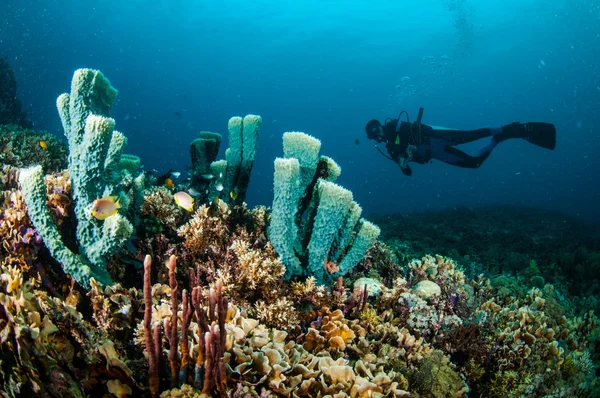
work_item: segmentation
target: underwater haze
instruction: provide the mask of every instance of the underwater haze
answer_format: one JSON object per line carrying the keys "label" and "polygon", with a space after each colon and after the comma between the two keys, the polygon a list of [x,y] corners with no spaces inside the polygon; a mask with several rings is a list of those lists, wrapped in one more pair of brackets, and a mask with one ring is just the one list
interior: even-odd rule
{"label": "underwater haze", "polygon": [[[145,168],[184,170],[190,163],[189,144],[203,130],[225,133],[229,117],[254,113],[263,117],[258,151],[247,199],[250,206],[273,202],[273,159],[282,155],[281,135],[288,131],[303,131],[322,140],[322,153],[334,158],[343,170],[339,183],[352,191],[367,213],[395,212],[405,213],[465,206],[508,204],[531,206],[568,212],[594,222],[600,220],[600,159],[600,33],[600,4],[594,0],[506,0],[338,1],[128,0],[124,1],[54,0],[2,0],[0,7],[0,55],[6,56],[14,71],[22,103],[35,128],[63,135],[55,103],[77,68],[99,68],[120,92],[111,115],[129,140],[126,152],[140,156]],[[461,169],[438,162],[413,166],[413,177],[405,177],[394,163],[380,155],[365,135],[365,123],[371,119],[395,118],[404,109],[415,119],[419,106],[424,108],[423,123],[465,129],[504,125],[516,121],[538,121],[556,124],[558,146],[552,152],[517,139],[500,144],[480,169]]]}

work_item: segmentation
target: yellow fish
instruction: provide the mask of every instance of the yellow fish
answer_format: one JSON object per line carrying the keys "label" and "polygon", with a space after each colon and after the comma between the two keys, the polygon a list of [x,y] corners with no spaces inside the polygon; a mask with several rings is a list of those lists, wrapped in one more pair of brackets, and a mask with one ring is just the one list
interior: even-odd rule
{"label": "yellow fish", "polygon": [[40,141],[39,144],[41,148],[46,149],[47,149],[47,145],[45,141]]}
{"label": "yellow fish", "polygon": [[234,189],[230,191],[230,198],[235,201],[238,197],[239,196],[239,192],[237,188],[234,188]]}
{"label": "yellow fish", "polygon": [[119,198],[116,196],[109,196],[94,200],[92,207],[92,215],[99,220],[103,220],[116,214],[121,207],[119,203]]}
{"label": "yellow fish", "polygon": [[187,193],[183,191],[181,191],[174,194],[174,199],[177,205],[190,212],[194,211],[193,210],[194,203],[194,199]]}
{"label": "yellow fish", "polygon": [[173,182],[170,178],[167,178],[165,182],[165,186],[169,188],[173,189],[175,186]]}

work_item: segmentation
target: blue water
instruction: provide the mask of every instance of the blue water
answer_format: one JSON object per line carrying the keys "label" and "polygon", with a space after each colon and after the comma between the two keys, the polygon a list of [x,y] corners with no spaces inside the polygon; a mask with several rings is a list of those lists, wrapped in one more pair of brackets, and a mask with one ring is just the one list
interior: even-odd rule
{"label": "blue water", "polygon": [[[600,136],[600,4],[594,0],[506,0],[336,1],[312,0],[300,1],[88,0],[0,0],[0,55],[6,55],[14,70],[23,104],[36,128],[63,134],[54,99],[69,89],[72,72],[79,67],[99,68],[120,92],[112,113],[118,127],[129,139],[127,152],[141,156],[146,168],[181,169],[189,164],[189,144],[202,129],[225,134],[228,117],[253,113],[263,116],[259,149],[247,200],[250,205],[271,204],[273,159],[282,154],[281,133],[301,130],[322,140],[322,153],[333,157],[344,169],[339,182],[351,190],[366,212],[405,212],[505,203],[556,209],[600,221],[599,157]],[[548,151],[516,139],[502,143],[479,170],[466,170],[439,163],[413,166],[413,177],[404,176],[394,163],[382,157],[364,135],[364,123],[373,118],[395,117],[404,108],[414,117],[421,106],[425,108],[423,123],[466,129],[506,124],[515,121],[544,121],[556,124],[559,138],[556,150]]]}

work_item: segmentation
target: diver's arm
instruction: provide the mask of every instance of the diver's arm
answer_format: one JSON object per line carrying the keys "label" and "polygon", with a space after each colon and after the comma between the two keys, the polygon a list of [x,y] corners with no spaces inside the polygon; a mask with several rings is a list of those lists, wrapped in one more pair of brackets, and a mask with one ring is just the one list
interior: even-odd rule
{"label": "diver's arm", "polygon": [[407,176],[411,176],[412,174],[412,170],[408,164],[408,163],[405,157],[399,156],[397,160],[397,164],[401,170],[403,174]]}

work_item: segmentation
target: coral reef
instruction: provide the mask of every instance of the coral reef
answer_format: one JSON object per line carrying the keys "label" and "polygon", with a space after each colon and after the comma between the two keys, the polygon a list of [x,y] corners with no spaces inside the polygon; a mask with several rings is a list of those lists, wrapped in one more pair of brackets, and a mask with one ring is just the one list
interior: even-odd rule
{"label": "coral reef", "polygon": [[35,131],[26,129],[16,125],[0,125],[0,162],[5,166],[11,166],[17,168],[28,167],[36,164],[40,164],[46,173],[59,172],[66,167],[66,160],[68,151],[66,142],[49,133]]}
{"label": "coral reef", "polygon": [[[361,218],[362,212],[349,191],[333,183],[341,171],[331,159],[319,155],[320,142],[299,132],[284,135],[284,158],[276,160],[274,206],[249,209],[243,201],[261,118],[254,116],[230,119],[230,145],[226,161],[214,161],[220,138],[204,132],[194,146],[193,186],[217,190],[216,179],[234,194],[183,211],[167,186],[149,186],[137,175],[140,159],[121,154],[124,139],[107,115],[116,92],[98,71],[82,70],[75,73],[72,94],[59,97],[59,107],[69,141],[68,170],[62,170],[68,152],[56,152],[56,162],[34,167],[18,157],[4,158],[0,178],[0,387],[1,396],[82,397],[86,396],[149,397],[443,397],[600,396],[597,374],[600,357],[600,333],[593,295],[583,298],[569,294],[582,276],[570,269],[560,274],[562,264],[595,267],[596,246],[580,246],[576,251],[547,249],[553,256],[521,255],[515,273],[498,273],[508,265],[498,248],[485,252],[463,236],[478,236],[472,230],[456,235],[447,223],[424,223],[405,238],[400,231],[420,222],[398,216],[406,225],[400,229],[397,219],[381,218],[385,243],[377,240],[379,229]],[[101,221],[89,216],[92,199],[114,194],[124,203],[120,213]],[[547,230],[531,237],[537,242],[556,242],[543,233],[558,233],[558,227],[550,222]],[[108,239],[113,241],[110,251],[93,246]],[[503,250],[526,246],[522,241]],[[482,219],[489,221],[489,213],[482,211]],[[596,291],[591,281],[586,293]]]}

